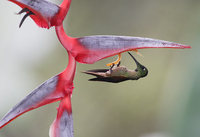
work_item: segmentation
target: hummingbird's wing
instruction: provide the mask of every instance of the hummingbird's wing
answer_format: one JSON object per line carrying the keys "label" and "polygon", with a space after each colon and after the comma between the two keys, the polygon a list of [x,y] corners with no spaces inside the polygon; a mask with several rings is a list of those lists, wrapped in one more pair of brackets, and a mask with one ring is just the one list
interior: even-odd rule
{"label": "hummingbird's wing", "polygon": [[[55,25],[56,21],[56,16],[60,9],[60,7],[55,4],[52,3],[45,0],[8,0],[16,4],[22,8],[22,10],[18,13],[20,14],[24,12],[26,12],[26,14],[22,20],[20,24],[20,27],[27,16],[31,15],[30,16],[35,22],[39,27],[46,28],[50,28],[50,27]],[[33,14],[30,14],[31,13]]]}
{"label": "hummingbird's wing", "polygon": [[83,73],[91,75],[98,77],[105,77],[105,73],[110,70],[108,69],[95,69],[91,70],[85,71]]}
{"label": "hummingbird's wing", "polygon": [[128,80],[129,80],[129,78],[121,76],[107,77],[102,77],[98,76],[95,78],[89,79],[89,81],[97,81],[106,82],[117,83],[122,82]]}
{"label": "hummingbird's wing", "polygon": [[93,69],[95,70],[90,70],[83,72],[83,73],[91,75],[96,76],[96,78],[89,79],[89,81],[97,81],[108,82],[117,83],[127,80],[129,80],[129,78],[122,76],[111,76],[113,77],[106,76],[106,75],[105,73],[110,70],[108,69]]}
{"label": "hummingbird's wing", "polygon": [[102,35],[101,35],[96,35],[98,36],[87,36],[79,38],[72,38],[73,40],[74,45],[74,49],[78,48],[78,51],[76,50],[71,51],[75,57],[78,62],[83,63],[91,64],[94,63],[99,60],[127,51],[130,51],[135,49],[152,48],[182,48],[180,49],[186,48],[190,48],[190,46],[180,44],[166,41],[148,38],[137,37],[125,36]]}
{"label": "hummingbird's wing", "polygon": [[87,73],[85,74],[92,73],[99,73],[97,72],[101,73],[104,73],[110,70],[108,69],[95,69],[91,70],[88,70],[82,73]]}

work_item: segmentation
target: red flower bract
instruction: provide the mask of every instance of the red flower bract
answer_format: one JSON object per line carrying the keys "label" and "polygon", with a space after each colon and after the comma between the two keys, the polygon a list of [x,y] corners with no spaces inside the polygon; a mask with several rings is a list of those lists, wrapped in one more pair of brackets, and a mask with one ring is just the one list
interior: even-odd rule
{"label": "red flower bract", "polygon": [[15,106],[1,119],[0,124],[0,128],[4,127],[7,124],[16,118],[24,113],[44,105],[57,101],[61,101],[58,110],[58,114],[56,118],[51,127],[50,133],[50,137],[73,137],[73,122],[72,118],[71,97],[73,89],[73,81],[76,69],[76,62],[91,64],[96,62],[102,59],[124,52],[137,49],[150,48],[192,48],[189,46],[180,44],[166,41],[147,38],[124,36],[110,36],[106,35],[96,36],[87,36],[79,38],[73,38],[68,36],[65,32],[63,26],[63,21],[68,11],[70,6],[71,0],[64,0],[60,6],[57,5],[44,0],[8,0],[20,6],[23,10],[18,13],[20,14],[26,11],[26,14],[19,25],[21,26],[26,17],[30,16],[35,22],[39,27],[48,28],[55,26],[56,31],[58,38],[68,53],[69,59],[68,65],[66,69],[61,73],[51,78],[34,90],[26,97],[19,103]]}
{"label": "red flower bract", "polygon": [[25,12],[28,13],[30,10],[33,14],[29,16],[32,18],[39,27],[45,28],[49,28],[53,26],[61,25],[68,11],[71,0],[67,0],[63,1],[63,3],[59,6],[50,2],[49,2],[45,0],[8,0],[18,5],[23,9],[27,9],[29,10]]}

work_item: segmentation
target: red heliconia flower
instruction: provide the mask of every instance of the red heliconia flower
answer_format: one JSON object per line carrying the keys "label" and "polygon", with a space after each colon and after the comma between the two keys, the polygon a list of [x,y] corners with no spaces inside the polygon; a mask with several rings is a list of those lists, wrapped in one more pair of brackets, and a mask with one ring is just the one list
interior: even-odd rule
{"label": "red heliconia flower", "polygon": [[57,116],[50,129],[50,137],[73,137],[73,124],[71,102],[71,97],[73,89],[73,80],[75,75],[76,67],[76,62],[91,64],[102,59],[115,55],[119,55],[123,52],[140,49],[147,48],[190,48],[190,46],[180,44],[166,41],[147,38],[126,36],[111,36],[107,35],[93,36],[87,36],[79,38],[73,38],[67,35],[64,30],[63,25],[63,21],[68,11],[70,6],[71,0],[64,0],[60,6],[57,5],[44,0],[8,0],[20,6],[22,9],[18,14],[26,13],[21,22],[19,26],[21,26],[25,19],[29,16],[33,19],[38,26],[44,28],[49,28],[55,25],[56,32],[59,39],[61,43],[68,52],[69,60],[67,68],[61,73],[51,78],[34,90],[26,97],[19,103],[10,110],[0,121],[0,129],[6,125],[10,122],[24,113],[47,104],[57,101],[60,101],[60,103]]}
{"label": "red heliconia flower", "polygon": [[65,96],[61,101],[59,106],[57,116],[53,123],[52,124],[50,128],[49,135],[51,137],[73,137],[73,121],[71,113],[72,113],[71,110],[71,96]]}
{"label": "red heliconia flower", "polygon": [[92,64],[102,59],[128,51],[147,48],[176,48],[181,49],[186,48],[190,48],[190,46],[167,41],[159,40],[148,38],[137,37],[125,36],[102,35],[92,36],[87,36],[79,38],[73,38],[67,35],[64,31],[63,25],[59,25],[61,26],[55,26],[58,38],[67,51],[68,51],[73,55],[76,60],[77,61],[81,63]]}
{"label": "red heliconia flower", "polygon": [[[52,124],[51,137],[65,137],[60,135],[58,131],[61,127],[67,130],[71,130],[69,134],[73,133],[72,126],[73,128],[72,118],[71,97],[73,89],[73,81],[75,73],[76,67],[76,62],[75,60],[69,52],[69,60],[67,68],[61,73],[49,79],[37,88],[34,90],[26,97],[15,106],[1,119],[0,124],[0,128],[4,127],[6,125],[16,118],[23,114],[24,113],[42,106],[57,101],[61,101],[60,105],[58,109],[58,115],[54,123]],[[60,120],[64,119],[67,118],[67,119],[72,122],[66,125],[62,124]],[[70,129],[68,129],[68,126],[70,126]],[[69,137],[73,137],[71,136],[66,136]]]}
{"label": "red heliconia flower", "polygon": [[21,22],[19,26],[21,27],[22,24],[26,18],[26,17],[30,16],[35,22],[39,27],[45,28],[49,28],[53,26],[56,26],[61,25],[69,9],[69,6],[71,2],[71,0],[66,0],[59,6],[45,0],[8,0],[20,6],[22,9],[18,14],[26,13]]}
{"label": "red heliconia flower", "polygon": [[190,48],[190,46],[180,44],[166,41],[147,38],[138,37],[118,36],[110,36],[106,35],[98,36],[89,36],[78,38],[73,38],[68,36],[64,31],[63,25],[63,21],[69,9],[72,0],[64,0],[60,6],[57,5],[44,0],[9,0],[15,3],[22,7],[22,11],[18,13],[27,12],[20,24],[20,27],[26,17],[30,16],[40,27],[48,28],[54,26],[56,30],[57,35],[60,41],[67,51],[71,52],[77,61],[81,63],[91,64],[99,60],[115,55],[119,54],[123,52],[133,50],[145,48]]}

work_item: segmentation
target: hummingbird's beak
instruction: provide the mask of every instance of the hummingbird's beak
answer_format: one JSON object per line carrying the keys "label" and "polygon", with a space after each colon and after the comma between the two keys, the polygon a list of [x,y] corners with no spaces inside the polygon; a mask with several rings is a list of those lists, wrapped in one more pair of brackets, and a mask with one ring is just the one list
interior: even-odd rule
{"label": "hummingbird's beak", "polygon": [[132,57],[135,62],[137,66],[137,68],[141,68],[141,66],[144,66],[140,64],[129,51],[128,54]]}

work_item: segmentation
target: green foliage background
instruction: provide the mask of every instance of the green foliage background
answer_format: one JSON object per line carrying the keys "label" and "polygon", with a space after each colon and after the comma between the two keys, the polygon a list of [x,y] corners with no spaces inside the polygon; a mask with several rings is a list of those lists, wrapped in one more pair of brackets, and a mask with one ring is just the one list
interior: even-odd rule
{"label": "green foliage background", "polygon": [[[100,61],[92,65],[82,64],[77,64],[77,71],[74,83],[75,87],[72,100],[73,110],[75,137],[199,137],[200,133],[200,99],[200,76],[199,72],[200,68],[200,46],[200,1],[196,0],[89,0],[72,0],[72,4],[67,18],[65,21],[65,27],[68,34],[75,37],[90,35],[100,35],[107,34],[136,36],[153,38],[176,42],[192,46],[192,49],[144,49],[139,51],[145,56],[141,57],[134,54],[137,59],[149,69],[149,75],[145,78],[135,81],[129,81],[118,84],[92,82],[86,81],[91,77],[81,73],[81,71],[98,68],[106,68],[105,64],[116,58],[114,57]],[[32,90],[44,81],[62,71],[67,66],[67,54],[56,37],[54,28],[47,30],[38,28],[29,17],[19,30],[18,25],[23,16],[16,16],[13,12],[17,12],[21,9],[8,1],[1,1],[0,4],[0,43],[0,118],[13,106],[18,102]],[[18,118],[0,131],[0,137],[47,137],[49,128],[56,116],[56,108],[59,103],[55,103],[32,111]],[[125,52],[121,63],[129,68],[135,68],[134,63]],[[60,2],[54,0],[55,4]]]}

